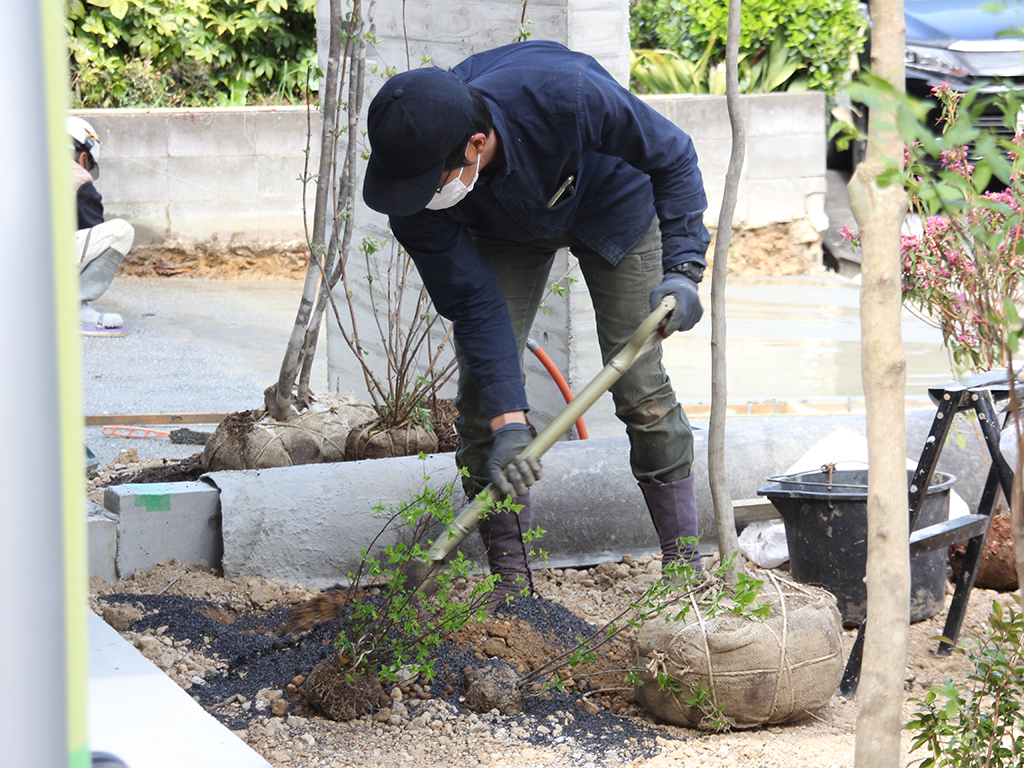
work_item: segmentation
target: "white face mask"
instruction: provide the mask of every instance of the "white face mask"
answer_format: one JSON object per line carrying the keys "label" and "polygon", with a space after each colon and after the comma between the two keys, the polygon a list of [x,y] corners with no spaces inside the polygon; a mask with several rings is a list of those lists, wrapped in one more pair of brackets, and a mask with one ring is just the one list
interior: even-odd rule
{"label": "white face mask", "polygon": [[425,207],[431,210],[440,210],[452,207],[461,201],[472,190],[479,175],[480,161],[480,153],[478,153],[474,175],[468,186],[461,181],[461,173],[440,189]]}

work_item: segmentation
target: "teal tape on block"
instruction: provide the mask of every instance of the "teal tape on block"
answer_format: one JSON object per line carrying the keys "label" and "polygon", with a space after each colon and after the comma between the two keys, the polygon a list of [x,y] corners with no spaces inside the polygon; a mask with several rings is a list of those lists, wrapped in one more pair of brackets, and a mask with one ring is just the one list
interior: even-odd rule
{"label": "teal tape on block", "polygon": [[141,483],[137,484],[127,484],[123,486],[135,495],[135,507],[145,507],[146,511],[152,512],[159,511],[169,511],[171,507],[171,494],[175,491],[169,483]]}

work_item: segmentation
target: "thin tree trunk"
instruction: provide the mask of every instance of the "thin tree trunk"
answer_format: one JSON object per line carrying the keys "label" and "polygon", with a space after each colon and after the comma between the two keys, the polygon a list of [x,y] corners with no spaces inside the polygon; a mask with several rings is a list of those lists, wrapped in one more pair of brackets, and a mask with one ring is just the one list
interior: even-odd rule
{"label": "thin tree trunk", "polygon": [[[866,402],[869,451],[867,573],[867,622],[861,680],[858,691],[855,766],[859,768],[898,768],[905,668],[909,634],[910,586],[905,419],[905,361],[901,339],[901,283],[900,228],[907,209],[907,197],[900,186],[879,187],[875,182],[886,158],[897,161],[903,158],[903,144],[893,124],[894,108],[873,110],[869,116],[869,153],[849,184],[851,204],[860,232],[862,255],[861,323],[862,329],[862,373]],[[904,57],[905,30],[902,0],[873,0],[869,6],[872,20],[872,70],[902,92],[905,86]]]}
{"label": "thin tree trunk", "polygon": [[265,392],[265,404],[272,419],[286,422],[294,413],[292,407],[292,390],[298,374],[306,338],[306,331],[314,306],[320,275],[320,266],[326,256],[326,218],[332,165],[333,149],[336,139],[336,116],[338,100],[342,29],[343,22],[341,0],[330,0],[330,25],[327,68],[322,86],[321,125],[321,148],[314,209],[314,223],[310,249],[310,257],[299,307],[280,370],[278,382]]}
{"label": "thin tree trunk", "polygon": [[718,222],[711,288],[712,336],[712,399],[709,428],[708,469],[715,514],[719,549],[722,560],[737,554],[735,566],[726,573],[726,580],[735,584],[737,575],[745,569],[738,555],[739,548],[732,502],[724,459],[727,388],[725,296],[727,260],[731,237],[732,224],[737,198],[737,190],[745,152],[745,137],[738,91],[738,44],[740,32],[741,0],[730,0],[726,49],[726,97],[732,132],[732,146]]}
{"label": "thin tree trunk", "polygon": [[[363,88],[365,79],[365,58],[366,42],[362,30],[362,22],[354,11],[352,21],[356,26],[351,32],[357,36],[349,41],[354,47],[349,58],[348,121],[346,152],[341,188],[342,196],[332,232],[332,247],[336,244],[335,236],[338,220],[345,213],[344,229],[345,234],[340,252],[336,255],[343,271],[354,226],[354,213],[356,189],[356,180],[357,134],[362,105]],[[335,286],[340,275],[332,260],[324,264],[328,279],[321,283],[320,296],[308,327],[304,347],[305,352],[299,377],[299,393],[303,394],[309,391],[309,380],[319,332],[329,295]],[[373,7],[371,2],[370,11],[372,19]]]}

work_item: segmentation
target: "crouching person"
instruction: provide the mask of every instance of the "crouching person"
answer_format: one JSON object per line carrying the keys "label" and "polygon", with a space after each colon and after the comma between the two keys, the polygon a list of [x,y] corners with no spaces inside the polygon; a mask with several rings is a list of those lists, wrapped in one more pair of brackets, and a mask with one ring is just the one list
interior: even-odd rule
{"label": "crouching person", "polygon": [[78,226],[75,239],[75,251],[79,272],[80,324],[83,336],[124,336],[127,332],[120,314],[112,312],[101,312],[88,303],[103,295],[110,286],[118,269],[132,246],[134,239],[134,228],[122,219],[104,220],[103,200],[93,182],[100,175],[98,162],[100,145],[96,132],[88,122],[80,117],[74,116],[67,119],[67,129],[73,144],[72,178],[76,199]]}

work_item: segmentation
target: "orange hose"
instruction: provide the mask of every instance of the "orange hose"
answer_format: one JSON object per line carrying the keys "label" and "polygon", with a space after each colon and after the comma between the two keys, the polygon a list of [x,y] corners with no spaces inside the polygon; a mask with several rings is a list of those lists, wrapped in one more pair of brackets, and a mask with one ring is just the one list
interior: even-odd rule
{"label": "orange hose", "polygon": [[[539,360],[554,380],[564,398],[567,403],[572,401],[574,397],[564,378],[551,359],[539,346],[536,341],[532,339],[527,339],[527,346]],[[582,415],[576,422],[576,426],[579,438],[582,440],[588,439],[588,434]]]}

